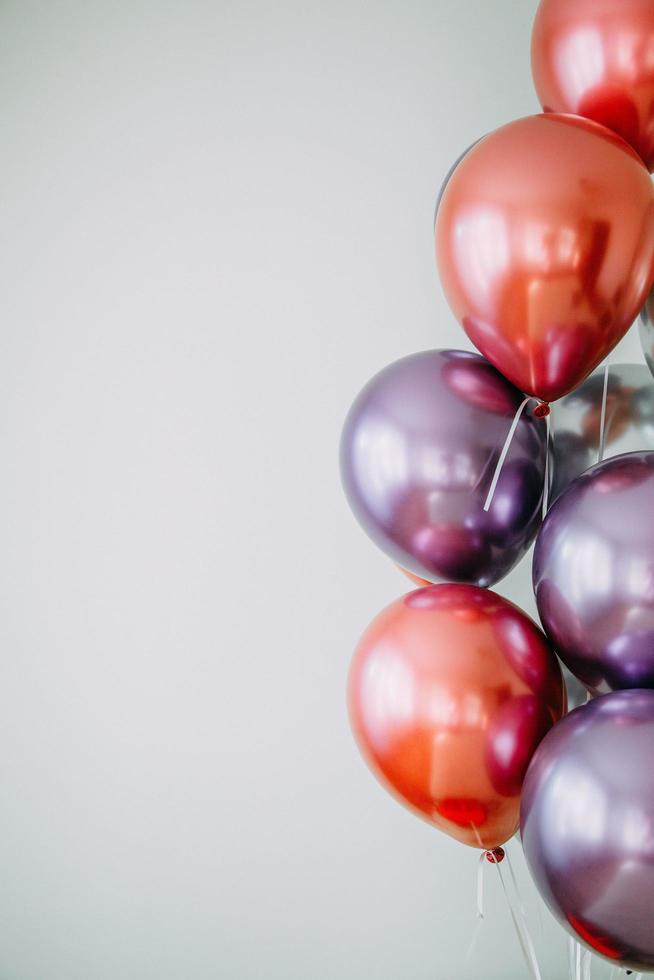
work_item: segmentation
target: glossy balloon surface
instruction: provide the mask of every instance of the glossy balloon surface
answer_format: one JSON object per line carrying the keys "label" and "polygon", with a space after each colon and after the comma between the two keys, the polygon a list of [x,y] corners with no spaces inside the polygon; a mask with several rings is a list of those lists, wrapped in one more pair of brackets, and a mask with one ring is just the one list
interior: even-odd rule
{"label": "glossy balloon surface", "polygon": [[[592,465],[620,454],[654,449],[654,380],[645,364],[612,364],[598,369],[577,389],[553,405],[551,413],[551,447],[553,466],[552,502],[580,475]],[[606,380],[606,395],[603,425],[602,421],[605,386]]]}
{"label": "glossy balloon surface", "polygon": [[356,400],[346,420],[341,443],[341,474],[348,501],[360,523],[375,543],[400,566],[425,580],[440,579],[490,585],[506,575],[528,548],[540,523],[545,463],[546,426],[526,411],[520,420],[488,513],[483,509],[500,453],[523,396],[479,355],[458,351],[428,351],[396,361],[371,380]]}
{"label": "glossy balloon surface", "polygon": [[578,940],[617,965],[637,971],[654,971],[654,931],[651,924],[654,905],[654,769],[651,763],[654,740],[654,691],[630,690],[603,696],[572,712],[545,737],[532,760],[524,783],[521,811],[521,838],[529,869],[544,900],[563,926]]}
{"label": "glossy balloon surface", "polygon": [[572,113],[592,119],[616,132],[635,148],[650,171],[654,168],[654,6],[650,0],[541,0],[534,24],[532,39],[532,69],[536,88],[541,104],[546,111]]}
{"label": "glossy balloon surface", "polygon": [[393,603],[373,621],[358,645],[350,674],[349,701],[353,728],[363,754],[380,780],[417,814],[465,844],[492,849],[512,836],[518,825],[520,791],[526,768],[539,741],[564,711],[564,689],[559,665],[542,631],[517,607],[488,590],[448,583],[414,591]]}
{"label": "glossy balloon surface", "polygon": [[552,402],[578,386],[623,336],[639,312],[654,276],[654,190],[647,171],[630,146],[602,126],[573,116],[539,115],[512,122],[479,141],[461,160],[445,188],[436,219],[436,248],[439,271],[447,300],[475,346],[520,390]]}
{"label": "glossy balloon surface", "polygon": [[626,688],[654,688],[654,452],[621,455],[588,470],[561,495],[549,512],[538,536],[534,553],[533,580],[540,619],[554,647],[569,669],[595,694]]}

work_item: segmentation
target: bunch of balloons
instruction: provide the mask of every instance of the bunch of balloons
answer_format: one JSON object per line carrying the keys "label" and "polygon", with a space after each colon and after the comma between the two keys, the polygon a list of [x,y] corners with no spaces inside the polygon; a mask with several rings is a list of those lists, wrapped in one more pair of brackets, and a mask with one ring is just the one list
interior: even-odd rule
{"label": "bunch of balloons", "polygon": [[[350,505],[368,536],[421,587],[390,604],[371,624],[358,645],[350,674],[349,703],[356,739],[376,775],[411,810],[460,841],[502,857],[500,847],[519,830],[527,862],[540,893],[567,930],[584,945],[624,968],[654,972],[654,385],[646,365],[600,366],[639,315],[645,359],[654,370],[654,113],[654,0],[540,0],[533,31],[531,66],[544,113],[509,123],[475,143],[452,167],[439,196],[435,226],[436,259],[445,294],[457,319],[480,354],[440,349],[411,355],[385,368],[358,394],[345,423],[341,446],[342,479]],[[521,560],[534,540],[533,583],[542,629],[516,606],[489,590]],[[559,657],[589,699],[569,714]]]}

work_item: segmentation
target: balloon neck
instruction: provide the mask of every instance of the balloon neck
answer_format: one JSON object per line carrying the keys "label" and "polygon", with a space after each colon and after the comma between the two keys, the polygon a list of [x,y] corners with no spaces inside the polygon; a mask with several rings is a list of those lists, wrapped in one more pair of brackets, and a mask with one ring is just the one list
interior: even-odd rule
{"label": "balloon neck", "polygon": [[535,408],[533,413],[536,418],[540,419],[547,418],[550,414],[551,409],[549,403],[544,401],[539,401]]}
{"label": "balloon neck", "polygon": [[505,850],[499,846],[491,850],[487,850],[485,853],[485,856],[488,861],[493,864],[499,864],[504,860],[505,856]]}

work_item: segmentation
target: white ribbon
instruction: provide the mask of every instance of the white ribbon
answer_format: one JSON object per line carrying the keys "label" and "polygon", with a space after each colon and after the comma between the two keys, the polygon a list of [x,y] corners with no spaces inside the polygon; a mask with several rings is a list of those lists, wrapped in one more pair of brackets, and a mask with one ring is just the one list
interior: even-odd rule
{"label": "white ribbon", "polygon": [[[571,980],[591,980],[591,975],[593,958],[591,952],[580,945],[574,938],[569,937],[569,964]],[[611,980],[613,980],[613,970],[611,976]]]}
{"label": "white ribbon", "polygon": [[607,362],[604,369],[604,378],[600,420],[599,446],[598,449],[598,463],[602,462],[605,448],[605,436],[606,414],[608,390],[609,370],[609,365]]}
{"label": "white ribbon", "polygon": [[[476,946],[484,917],[484,867],[487,861],[496,866],[501,884],[524,957],[531,976],[535,980],[542,980],[535,949],[526,921],[526,911],[521,897],[513,867],[506,849],[505,856],[513,892],[512,896],[500,864],[491,851],[482,851],[478,862],[476,888],[476,925],[465,958],[469,960]],[[590,980],[590,975],[587,976],[577,978],[579,980]],[[578,980],[573,976],[572,980]]]}
{"label": "white ribbon", "polygon": [[551,415],[549,414],[545,417],[546,429],[546,451],[544,477],[542,516],[543,520],[547,516],[549,501],[550,465],[550,437]]}
{"label": "white ribbon", "polygon": [[501,864],[495,861],[502,886],[522,951],[528,968],[534,980],[542,980],[534,945],[526,923],[526,918],[522,910],[511,897],[502,871]]}
{"label": "white ribbon", "polygon": [[465,962],[469,961],[476,946],[478,941],[483,921],[484,915],[483,905],[484,901],[484,866],[486,862],[486,852],[482,850],[478,863],[476,889],[476,921],[472,936],[466,953]]}
{"label": "white ribbon", "polygon": [[526,397],[522,402],[516,412],[508,433],[494,473],[490,488],[484,506],[486,512],[490,509],[502,468],[506,459],[515,432],[525,407],[532,398]]}

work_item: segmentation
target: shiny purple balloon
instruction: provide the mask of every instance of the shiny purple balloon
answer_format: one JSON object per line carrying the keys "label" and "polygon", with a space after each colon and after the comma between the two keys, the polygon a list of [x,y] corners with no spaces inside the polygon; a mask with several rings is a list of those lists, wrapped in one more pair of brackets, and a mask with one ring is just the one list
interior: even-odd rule
{"label": "shiny purple balloon", "polygon": [[654,768],[651,763],[654,740],[654,690],[630,690],[603,696],[570,713],[545,736],[531,761],[522,790],[521,835],[528,866],[542,897],[563,926],[578,940],[613,963],[635,971],[654,971]]}
{"label": "shiny purple balloon", "polygon": [[629,688],[654,688],[654,451],[620,455],[588,470],[559,497],[545,519],[537,539],[533,567],[533,580],[540,619],[555,649],[568,668],[594,694]]}
{"label": "shiny purple balloon", "polygon": [[453,350],[419,352],[394,363],[375,376],[358,396],[346,420],[341,443],[341,477],[351,508],[367,534],[393,561],[422,578],[490,586],[508,573],[528,548],[540,523],[546,452],[546,425],[527,410],[518,424],[488,513],[484,505],[505,440],[523,395],[480,355]]}

